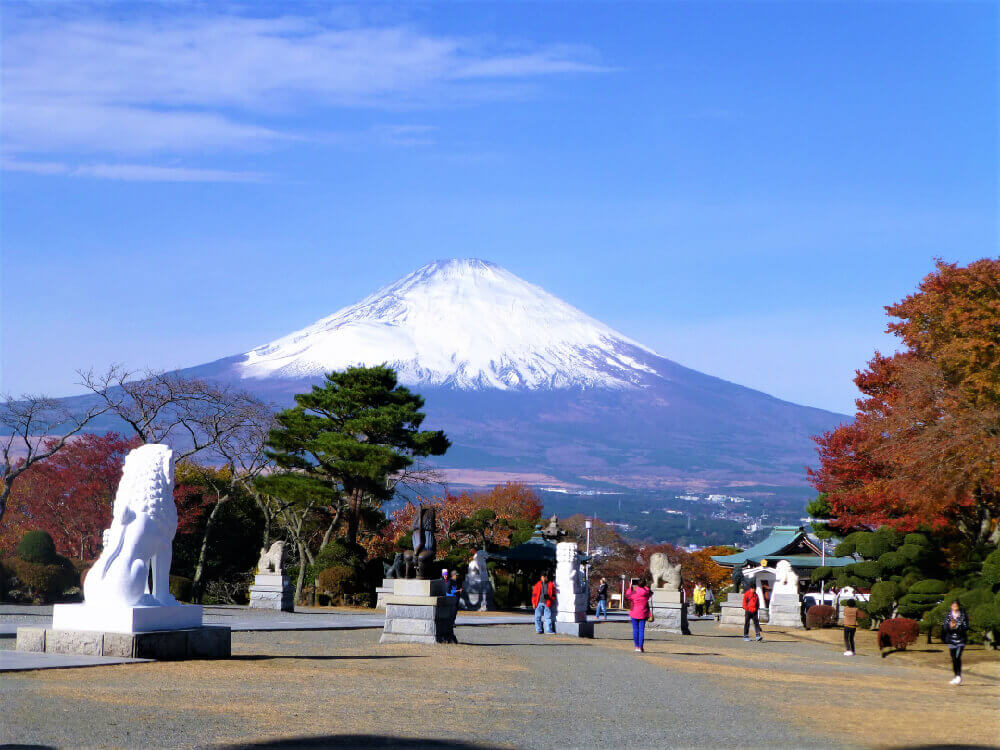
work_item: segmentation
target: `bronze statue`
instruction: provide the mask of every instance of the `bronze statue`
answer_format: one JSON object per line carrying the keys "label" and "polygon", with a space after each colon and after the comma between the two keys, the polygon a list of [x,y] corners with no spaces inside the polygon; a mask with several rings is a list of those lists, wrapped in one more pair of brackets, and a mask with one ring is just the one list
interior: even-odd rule
{"label": "bronze statue", "polygon": [[407,551],[404,555],[406,578],[417,578],[421,580],[430,580],[432,576],[431,567],[435,558],[436,548],[434,535],[436,531],[436,508],[419,505],[411,527],[414,552]]}
{"label": "bronze statue", "polygon": [[404,557],[403,553],[396,552],[392,564],[383,563],[384,569],[384,573],[383,577],[386,579],[405,578],[405,572]]}

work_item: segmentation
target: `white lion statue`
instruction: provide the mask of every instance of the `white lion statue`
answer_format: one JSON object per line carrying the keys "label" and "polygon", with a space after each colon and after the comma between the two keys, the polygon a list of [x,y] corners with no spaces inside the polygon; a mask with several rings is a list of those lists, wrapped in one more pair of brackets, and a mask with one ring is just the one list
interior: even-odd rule
{"label": "white lion statue", "polygon": [[286,543],[283,541],[276,541],[271,545],[270,549],[261,548],[259,560],[257,566],[257,572],[261,574],[272,573],[280,575],[282,572],[282,568]]}
{"label": "white lion statue", "polygon": [[[177,527],[177,512],[173,497],[173,456],[169,447],[161,444],[147,444],[133,450],[125,458],[122,476],[114,502],[111,528],[104,532],[104,549],[86,577],[83,589],[86,604],[107,606],[174,605],[179,604],[169,591],[169,577],[172,555],[172,543]],[[152,581],[151,591],[149,586],[150,570]]]}
{"label": "white lion statue", "polygon": [[775,567],[775,584],[771,595],[786,594],[792,594],[798,597],[798,576],[794,571],[789,561],[785,560],[780,560]]}
{"label": "white lion statue", "polygon": [[651,588],[663,588],[669,591],[678,591],[681,587],[681,564],[673,565],[665,553],[653,553],[650,558]]}

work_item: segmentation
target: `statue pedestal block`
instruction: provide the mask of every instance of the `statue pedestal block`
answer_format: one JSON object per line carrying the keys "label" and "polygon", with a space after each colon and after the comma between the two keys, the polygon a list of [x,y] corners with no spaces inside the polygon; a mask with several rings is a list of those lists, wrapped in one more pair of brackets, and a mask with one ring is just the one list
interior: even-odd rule
{"label": "statue pedestal block", "polygon": [[795,594],[779,594],[771,595],[768,611],[768,623],[774,626],[790,628],[804,628],[801,617],[801,603],[799,597]]}
{"label": "statue pedestal block", "polygon": [[376,587],[375,591],[376,595],[376,600],[375,609],[385,609],[385,599],[389,596],[393,596],[393,589],[394,579],[383,579],[382,586]]}
{"label": "statue pedestal block", "polygon": [[43,653],[76,654],[161,660],[173,660],[227,658],[231,656],[231,632],[228,626],[211,625],[187,629],[127,633],[95,630],[68,630],[33,628],[17,628],[16,650]]}
{"label": "statue pedestal block", "polygon": [[742,608],[742,593],[729,593],[726,600],[721,603],[721,615],[718,623],[723,626],[742,627],[744,623],[744,612]]}
{"label": "statue pedestal block", "polygon": [[673,591],[662,589],[654,589],[650,604],[654,617],[654,622],[647,624],[648,628],[674,633],[686,635],[690,634],[688,623],[687,603],[683,602],[680,591]]}
{"label": "statue pedestal block", "polygon": [[287,577],[280,574],[257,574],[253,585],[249,586],[250,600],[249,607],[254,608],[267,609],[283,611],[294,611],[294,589]]}
{"label": "statue pedestal block", "polygon": [[200,628],[202,624],[202,605],[141,606],[107,605],[101,606],[84,604],[56,604],[53,608],[53,631],[103,631],[119,633],[136,633]]}
{"label": "statue pedestal block", "polygon": [[444,580],[440,578],[430,580],[412,579],[392,579],[393,594],[397,596],[418,596],[439,597],[445,595],[445,584]]}
{"label": "statue pedestal block", "polygon": [[594,627],[593,622],[581,621],[561,621],[557,619],[555,623],[555,633],[577,637],[594,638]]}
{"label": "statue pedestal block", "polygon": [[[457,609],[456,598],[451,596],[421,595],[402,595],[394,594],[385,598],[386,615],[384,629],[379,643],[455,643],[454,626]],[[440,585],[443,592],[443,581],[437,581]],[[419,583],[433,583],[428,580]]]}

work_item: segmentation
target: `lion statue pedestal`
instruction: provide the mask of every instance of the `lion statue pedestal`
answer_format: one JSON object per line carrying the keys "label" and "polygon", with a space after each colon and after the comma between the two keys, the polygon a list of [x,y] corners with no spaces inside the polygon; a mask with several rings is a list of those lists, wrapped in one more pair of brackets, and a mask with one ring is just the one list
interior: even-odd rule
{"label": "lion statue pedestal", "polygon": [[269,549],[261,549],[254,584],[249,587],[250,600],[249,607],[257,609],[268,609],[290,612],[294,610],[294,588],[283,573],[283,566],[286,542],[282,541],[275,541]]}
{"label": "lion statue pedestal", "polygon": [[768,611],[768,621],[770,625],[791,628],[803,628],[801,601],[798,590],[798,577],[788,560],[780,560],[775,567],[775,582],[771,593]]}
{"label": "lion statue pedestal", "polygon": [[167,445],[149,444],[134,449],[126,456],[122,476],[114,502],[111,528],[104,532],[104,549],[84,580],[84,604],[54,605],[52,629],[18,629],[18,648],[22,650],[170,659],[229,655],[230,649],[230,628],[202,627],[202,606],[180,604],[169,592],[169,576],[172,554],[172,543],[177,527],[177,514],[173,496],[173,453]]}
{"label": "lion statue pedestal", "polygon": [[555,622],[555,631],[561,634],[592,638],[594,634],[593,622],[587,620],[588,603],[586,590],[580,568],[578,547],[576,542],[559,542],[556,546],[556,556],[557,564],[554,582],[557,594],[557,604]]}
{"label": "lion statue pedestal", "polygon": [[654,553],[650,558],[651,587],[653,595],[650,604],[654,619],[647,627],[673,633],[690,635],[687,616],[687,604],[684,600],[681,590],[682,583],[681,564],[673,565],[665,553]]}

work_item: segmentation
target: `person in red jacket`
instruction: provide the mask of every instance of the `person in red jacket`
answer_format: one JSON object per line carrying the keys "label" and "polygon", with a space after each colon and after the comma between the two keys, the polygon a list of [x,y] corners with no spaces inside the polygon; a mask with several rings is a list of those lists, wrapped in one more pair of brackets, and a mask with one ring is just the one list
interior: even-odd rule
{"label": "person in red jacket", "polygon": [[751,586],[743,593],[742,604],[745,613],[744,624],[744,641],[749,641],[749,627],[751,622],[753,622],[756,634],[756,641],[763,641],[762,634],[759,622],[759,611],[760,599],[755,589]]}
{"label": "person in red jacket", "polygon": [[542,573],[539,580],[532,589],[532,604],[534,608],[536,633],[543,633],[543,622],[545,634],[554,634],[552,613],[552,609],[556,596],[555,586],[548,578],[547,573]]}

